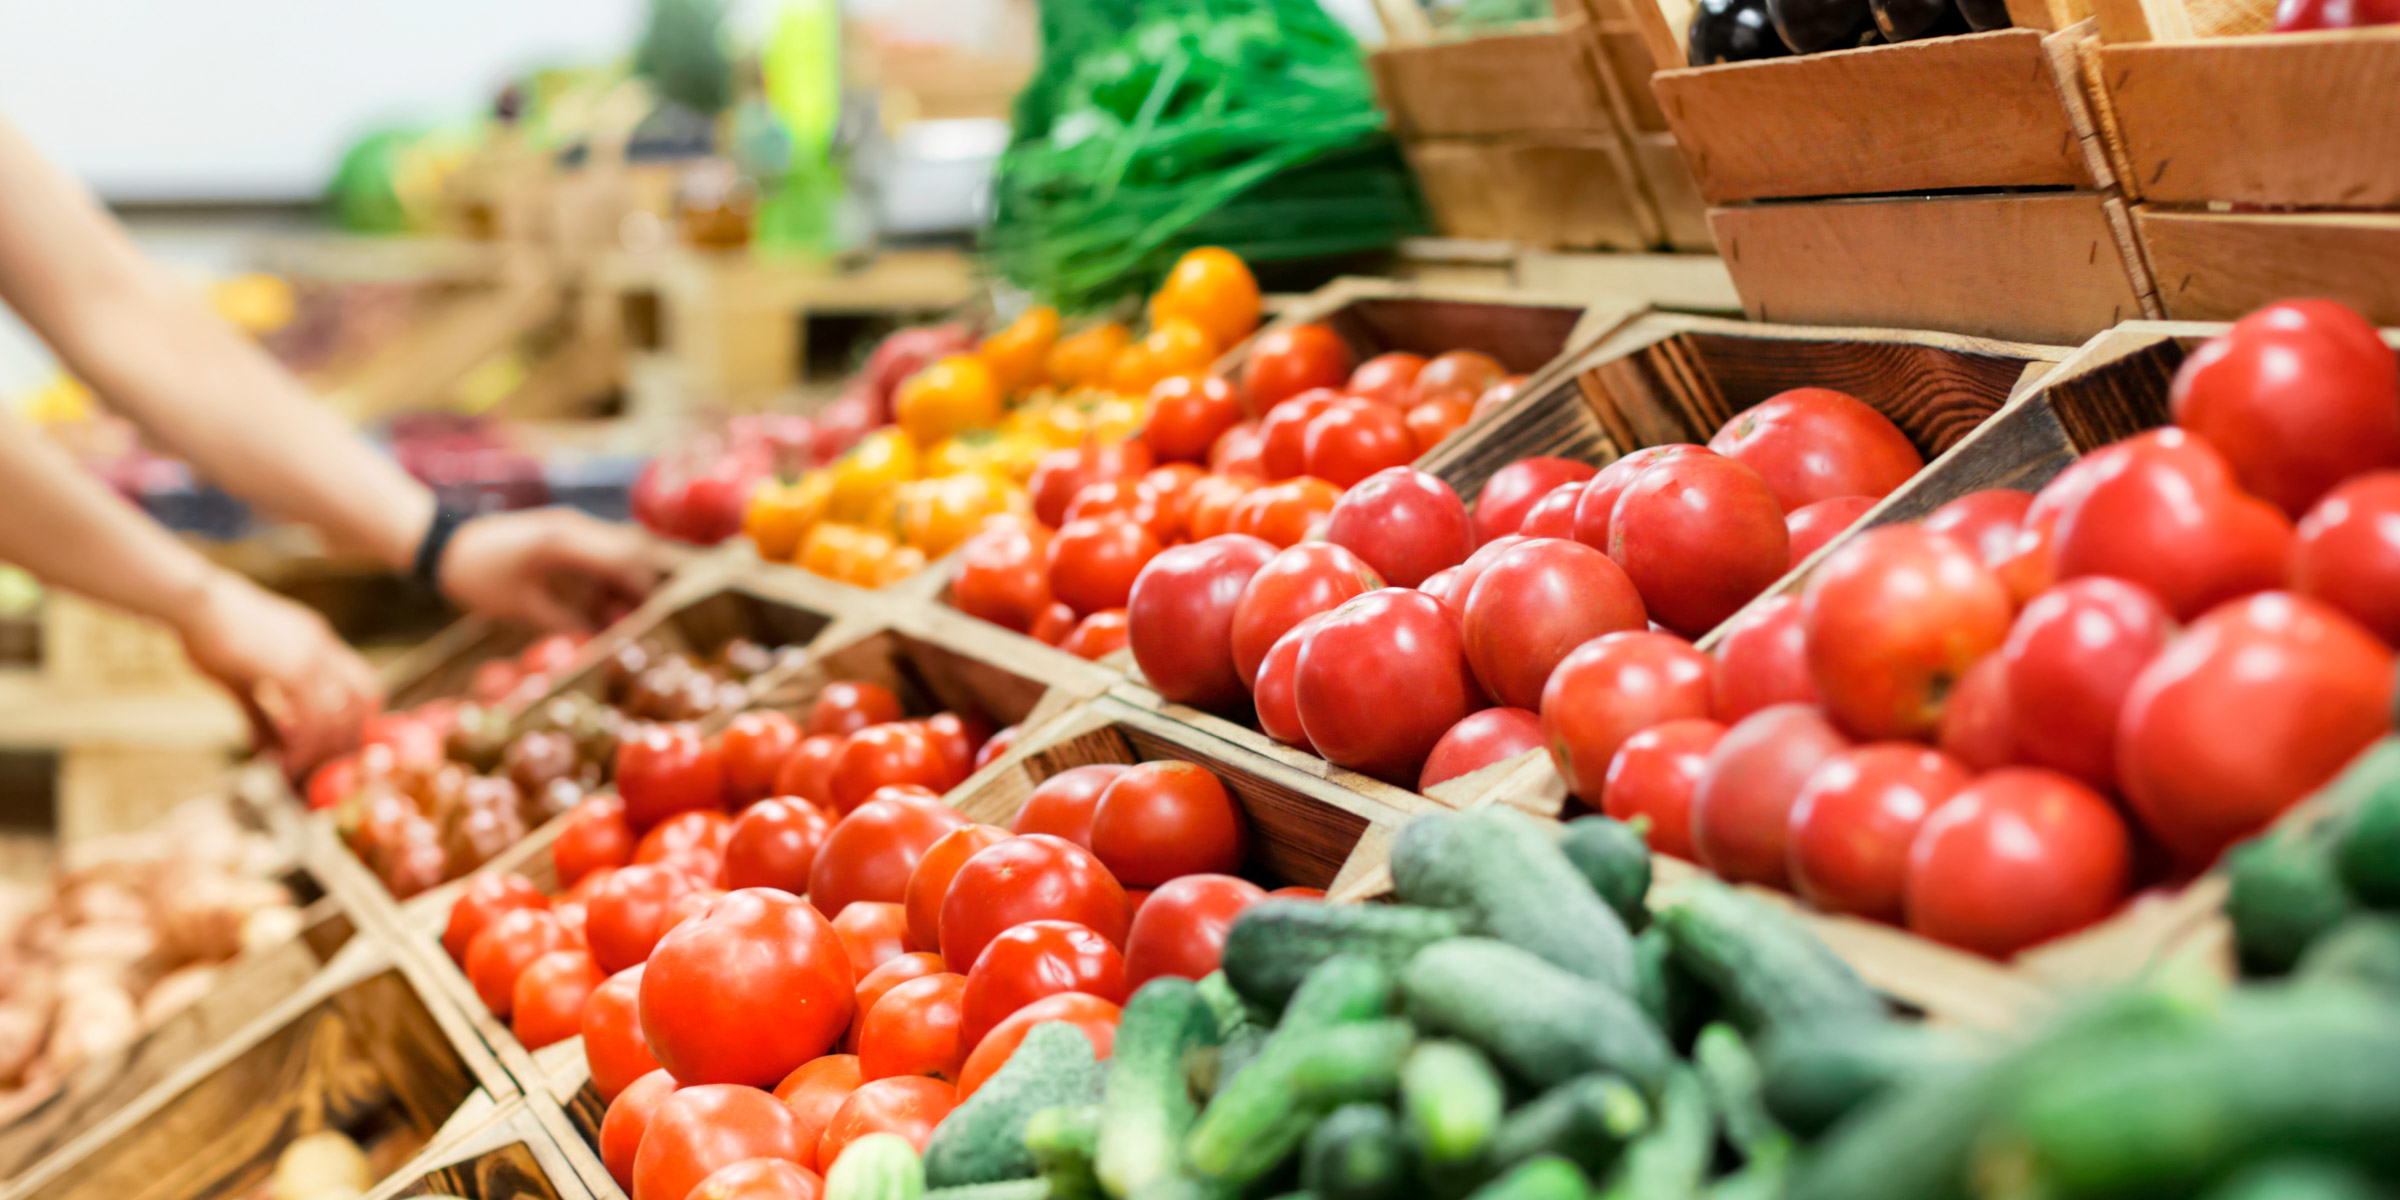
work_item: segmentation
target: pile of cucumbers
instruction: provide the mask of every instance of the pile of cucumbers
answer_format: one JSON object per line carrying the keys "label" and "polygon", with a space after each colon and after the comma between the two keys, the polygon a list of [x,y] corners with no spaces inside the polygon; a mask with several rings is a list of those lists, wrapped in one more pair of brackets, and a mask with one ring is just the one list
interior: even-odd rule
{"label": "pile of cucumbers", "polygon": [[2252,977],[2325,976],[2360,979],[2400,994],[2400,738],[2388,738],[2374,746],[2311,802],[2312,809],[2235,849],[2226,859],[2230,885],[2226,904],[2244,974]]}

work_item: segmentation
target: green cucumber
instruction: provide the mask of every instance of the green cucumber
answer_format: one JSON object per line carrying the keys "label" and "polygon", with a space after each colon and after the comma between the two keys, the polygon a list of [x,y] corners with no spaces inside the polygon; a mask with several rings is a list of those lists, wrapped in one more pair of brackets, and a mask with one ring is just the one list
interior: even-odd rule
{"label": "green cucumber", "polygon": [[1336,954],[1369,959],[1395,972],[1422,947],[1466,932],[1459,916],[1438,910],[1402,905],[1332,905],[1316,901],[1267,899],[1244,910],[1228,931],[1221,959],[1225,980],[1240,997],[1271,1012],[1280,1012],[1308,973]]}
{"label": "green cucumber", "polygon": [[1224,971],[1220,969],[1202,978],[1195,986],[1211,1013],[1221,1037],[1239,1026],[1257,1022],[1248,1004],[1233,988]]}
{"label": "green cucumber", "polygon": [[1706,1090],[1696,1073],[1680,1064],[1671,1071],[1662,1088],[1657,1117],[1650,1130],[1629,1145],[1600,1195],[1606,1200],[1686,1200],[1697,1195],[1706,1178],[1715,1142],[1715,1127]]}
{"label": "green cucumber", "polygon": [[823,1178],[823,1200],[918,1200],[926,1190],[924,1169],[915,1148],[902,1136],[890,1133],[870,1133],[849,1143]]}
{"label": "green cucumber", "polygon": [[1527,816],[1501,805],[1460,813],[1433,813],[1415,818],[1393,842],[1390,865],[1396,895],[1401,901],[1461,912],[1477,932],[1523,948],[1572,973],[1624,992],[1634,984],[1631,938],[1623,922],[1582,877],[1547,830]]}
{"label": "green cucumber", "polygon": [[1340,1104],[1387,1098],[1399,1090],[1416,1031],[1410,1023],[1396,1018],[1343,1024],[1318,1031],[1293,1044],[1291,1083],[1303,1104],[1327,1108]]}
{"label": "green cucumber", "polygon": [[2347,817],[2331,857],[2343,883],[2362,903],[2380,909],[2400,908],[2400,776],[2382,778]]}
{"label": "green cucumber", "polygon": [[1200,988],[1183,978],[1160,977],[1144,985],[1124,1006],[1107,1072],[1096,1163],[1098,1177],[1111,1195],[1128,1196],[1154,1178],[1172,1174],[1178,1165],[1181,1140],[1199,1112],[1191,1097],[1186,1064],[1189,1055],[1217,1041],[1217,1019]]}
{"label": "green cucumber", "polygon": [[1762,1074],[1759,1063],[1739,1033],[1728,1024],[1716,1023],[1705,1028],[1696,1040],[1693,1060],[1727,1141],[1749,1161],[1788,1151],[1789,1138],[1775,1123],[1762,1102]]}
{"label": "green cucumber", "polygon": [[1924,1074],[1963,1063],[1963,1049],[1956,1040],[1922,1026],[1893,1022],[1838,1026],[1770,1040],[1761,1048],[1762,1103],[1777,1123],[1804,1140],[1816,1138],[1873,1099]]}
{"label": "green cucumber", "polygon": [[1369,960],[1338,955],[1318,965],[1294,993],[1277,1028],[1252,1060],[1223,1082],[1184,1140],[1185,1162],[1201,1177],[1243,1185],[1268,1172],[1296,1149],[1329,1105],[1312,1105],[1300,1090],[1299,1073],[1316,1052],[1333,1056],[1344,1038],[1326,1038],[1344,1026],[1378,1021],[1388,1011],[1392,988],[1389,973]]}
{"label": "green cucumber", "polygon": [[1562,1157],[1541,1157],[1522,1164],[1470,1194],[1469,1200],[1585,1200],[1589,1193],[1589,1183],[1581,1171]]}
{"label": "green cucumber", "polygon": [[1052,1195],[1064,1200],[1091,1200],[1102,1194],[1092,1162],[1097,1149],[1100,1115],[1099,1105],[1062,1105],[1035,1112],[1025,1124],[1024,1141]]}
{"label": "green cucumber", "polygon": [[1232,1030],[1221,1045],[1196,1057],[1194,1065],[1194,1084],[1199,1091],[1211,1096],[1216,1094],[1261,1052],[1272,1036],[1272,1029],[1257,1025],[1242,1025]]}
{"label": "green cucumber", "polygon": [[1457,1042],[1434,1040],[1417,1045],[1402,1069],[1401,1104],[1406,1134],[1426,1162],[1439,1169],[1472,1162],[1480,1157],[1499,1126],[1506,1104],[1505,1085],[1491,1063],[1477,1050]]}
{"label": "green cucumber", "polygon": [[2382,1200],[2388,1193],[2374,1180],[2351,1164],[2331,1159],[2311,1157],[2275,1157],[2241,1169],[2207,1192],[2204,1200]]}
{"label": "green cucumber", "polygon": [[1652,924],[1635,938],[1636,986],[1632,997],[1675,1046],[1688,1047],[1701,1029],[1713,1018],[1719,1005],[1711,991],[1674,957],[1673,944],[1662,927]]}
{"label": "green cucumber", "polygon": [[1103,1072],[1089,1040],[1073,1026],[1059,1021],[1036,1025],[1008,1061],[936,1127],[924,1153],[924,1172],[929,1186],[944,1187],[1028,1178],[1038,1173],[1032,1154],[1025,1148],[1025,1125],[1035,1112],[1062,1105],[1091,1104],[1102,1098]]}
{"label": "green cucumber", "polygon": [[1648,1090],[1659,1086],[1673,1053],[1661,1033],[1632,1001],[1603,984],[1570,973],[1516,946],[1485,938],[1459,938],[1430,947],[1417,955],[1402,973],[1402,991],[1409,1015],[1424,1029],[1470,1041],[1528,1084],[1545,1088],[1593,1071],[1615,1071]]}
{"label": "green cucumber", "polygon": [[1052,1193],[1047,1182],[1038,1178],[1028,1178],[989,1183],[954,1186],[927,1190],[921,1200],[1048,1200]]}
{"label": "green cucumber", "polygon": [[1406,1193],[1407,1160],[1397,1119],[1389,1109],[1381,1105],[1361,1103],[1338,1107],[1313,1129],[1302,1150],[1301,1179],[1304,1190],[1323,1200],[1392,1200]]}
{"label": "green cucumber", "polygon": [[1594,814],[1566,823],[1559,845],[1565,856],[1591,887],[1623,920],[1629,929],[1639,930],[1647,924],[1650,916],[1645,902],[1652,880],[1651,853],[1642,831],[1633,825]]}
{"label": "green cucumber", "polygon": [[2400,1001],[2400,916],[2378,913],[2358,913],[2334,928],[2311,945],[2298,964],[2297,977],[2308,982],[2341,981],[2373,989],[2392,1001]]}
{"label": "green cucumber", "polygon": [[2336,868],[2333,848],[2300,830],[2281,829],[2241,845],[2228,856],[2229,886],[2225,905],[2244,974],[2274,977],[2291,971],[2311,944],[2358,907]]}
{"label": "green cucumber", "polygon": [[1492,1138],[1487,1159],[1501,1169],[1544,1155],[1565,1157],[1596,1176],[1617,1160],[1627,1142],[1649,1126],[1651,1111],[1640,1092],[1620,1077],[1596,1072],[1560,1084],[1507,1115]]}
{"label": "green cucumber", "polygon": [[1756,1035],[1780,1034],[1792,1029],[1887,1019],[1887,1007],[1849,965],[1788,912],[1768,902],[1713,883],[1694,886],[1657,910],[1655,918],[1669,937],[1675,959],[1715,993],[1744,1032]]}

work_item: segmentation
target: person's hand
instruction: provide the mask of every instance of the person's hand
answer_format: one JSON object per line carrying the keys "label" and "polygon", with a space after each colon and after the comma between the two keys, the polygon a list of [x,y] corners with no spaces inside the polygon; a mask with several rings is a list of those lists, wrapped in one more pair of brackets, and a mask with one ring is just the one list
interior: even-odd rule
{"label": "person's hand", "polygon": [[520,620],[556,633],[598,629],[634,607],[657,585],[669,561],[669,550],[635,527],[605,523],[571,509],[544,509],[479,517],[460,525],[443,555],[438,574],[443,592],[466,608],[489,617]]}
{"label": "person's hand", "polygon": [[280,760],[286,772],[297,778],[357,743],[363,722],[380,710],[379,687],[375,675],[315,612],[227,572],[212,572],[174,623],[193,664],[231,691],[248,715],[260,747]]}

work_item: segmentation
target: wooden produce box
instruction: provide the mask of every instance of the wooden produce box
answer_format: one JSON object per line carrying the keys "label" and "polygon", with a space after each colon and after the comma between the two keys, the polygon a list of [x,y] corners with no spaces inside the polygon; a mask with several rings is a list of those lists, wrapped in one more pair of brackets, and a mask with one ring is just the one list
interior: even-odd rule
{"label": "wooden produce box", "polygon": [[466,695],[481,664],[521,653],[535,638],[533,631],[520,625],[498,623],[479,616],[468,616],[388,663],[378,672],[386,707],[393,710],[413,708],[428,701]]}
{"label": "wooden produce box", "polygon": [[398,1170],[368,1195],[367,1200],[392,1200],[413,1196],[445,1196],[465,1200],[583,1200],[600,1194],[586,1176],[593,1170],[606,1179],[595,1154],[575,1140],[573,1127],[550,1099],[536,1091],[503,1105],[485,1124],[432,1146]]}

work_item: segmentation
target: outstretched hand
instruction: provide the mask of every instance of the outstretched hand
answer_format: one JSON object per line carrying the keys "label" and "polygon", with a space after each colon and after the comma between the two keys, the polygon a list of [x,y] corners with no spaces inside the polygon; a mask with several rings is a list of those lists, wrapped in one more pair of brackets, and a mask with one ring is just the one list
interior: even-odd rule
{"label": "outstretched hand", "polygon": [[596,630],[635,606],[657,585],[669,564],[671,551],[635,527],[605,523],[569,509],[544,509],[479,517],[460,526],[442,558],[440,580],[443,592],[463,606],[485,616],[523,621],[551,632]]}
{"label": "outstretched hand", "polygon": [[176,627],[187,654],[198,668],[231,691],[246,712],[261,750],[279,760],[287,773],[299,778],[323,761],[356,745],[363,723],[380,709],[379,688],[373,672],[331,629],[319,614],[227,572],[211,573],[188,608],[176,615]]}

